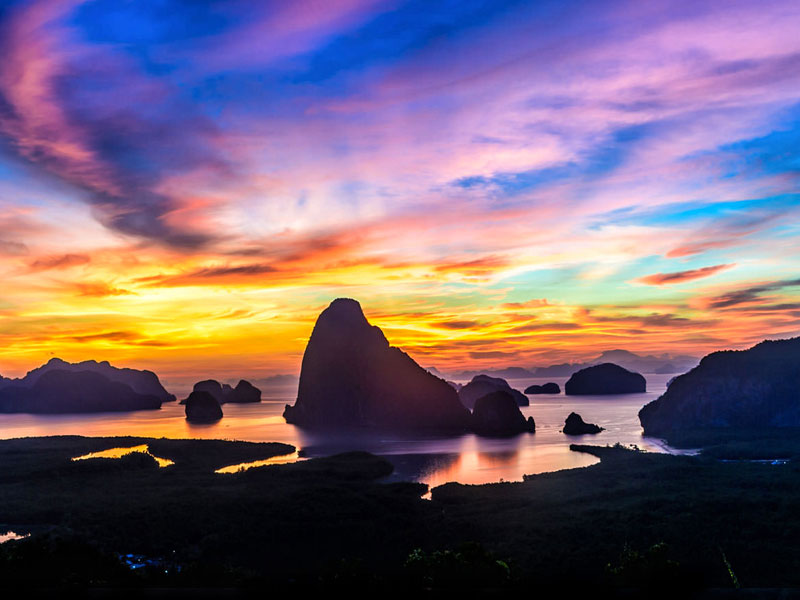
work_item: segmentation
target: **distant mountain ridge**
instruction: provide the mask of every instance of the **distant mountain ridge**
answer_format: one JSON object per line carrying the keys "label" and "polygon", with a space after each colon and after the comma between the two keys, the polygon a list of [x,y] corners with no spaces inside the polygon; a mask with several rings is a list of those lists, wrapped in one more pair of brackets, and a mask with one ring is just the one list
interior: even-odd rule
{"label": "distant mountain ridge", "polygon": [[[508,367],[497,369],[467,370],[446,374],[451,379],[469,380],[480,374],[507,379],[518,379],[538,377],[568,377],[580,370],[603,363],[614,363],[628,370],[641,373],[676,374],[687,372],[698,364],[700,358],[688,355],[671,355],[666,353],[659,355],[642,355],[622,349],[615,349],[602,352],[597,358],[584,362],[555,364],[547,366],[526,368],[520,367]],[[434,367],[428,367],[429,371],[439,376],[444,376]]]}

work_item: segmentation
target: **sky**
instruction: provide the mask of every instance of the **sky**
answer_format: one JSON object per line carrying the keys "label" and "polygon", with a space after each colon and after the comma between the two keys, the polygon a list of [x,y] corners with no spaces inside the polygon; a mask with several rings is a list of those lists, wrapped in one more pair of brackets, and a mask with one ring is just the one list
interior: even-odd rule
{"label": "sky", "polygon": [[0,374],[17,377],[53,356],[153,369],[168,378],[258,376],[296,372],[317,314],[335,297],[357,298],[369,319],[422,365],[448,369],[543,365],[591,358],[604,350],[697,355],[800,334],[800,7],[797,1],[397,1],[3,0],[0,11]]}

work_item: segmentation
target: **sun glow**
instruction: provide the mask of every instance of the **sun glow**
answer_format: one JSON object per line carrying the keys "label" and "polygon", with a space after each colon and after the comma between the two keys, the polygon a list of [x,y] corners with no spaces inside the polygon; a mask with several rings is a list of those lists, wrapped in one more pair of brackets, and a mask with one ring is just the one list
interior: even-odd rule
{"label": "sun glow", "polygon": [[[797,10],[788,2],[774,12],[743,5],[732,11],[703,6],[688,21],[648,5],[631,16],[612,3],[592,9],[605,27],[589,36],[574,36],[572,18],[543,27],[535,4],[490,8],[477,24],[466,5],[453,10],[451,36],[430,36],[440,25],[433,14],[413,14],[420,29],[385,28],[381,11],[367,3],[351,15],[305,24],[298,15],[276,14],[253,3],[244,22],[237,9],[220,7],[213,23],[187,18],[187,35],[172,39],[159,14],[141,6],[121,29],[111,11],[32,0],[1,14],[7,68],[0,76],[0,95],[9,106],[0,115],[0,135],[6,149],[0,158],[0,373],[17,377],[55,355],[74,362],[96,357],[185,379],[217,371],[249,377],[296,372],[315,317],[334,297],[355,297],[391,340],[419,360],[447,368],[536,365],[588,357],[620,344],[635,352],[701,354],[723,347],[747,347],[762,338],[800,334],[796,258],[800,249],[796,166],[792,158],[798,135],[797,72],[784,62],[799,51]],[[242,53],[241,48],[263,42],[262,28],[286,44],[281,52]],[[289,19],[302,44],[287,39],[280,19]],[[160,61],[156,72],[141,60],[140,51]],[[205,45],[208,26],[215,31],[213,52]],[[758,19],[758,36],[740,25]],[[377,54],[359,45],[381,39]]]}

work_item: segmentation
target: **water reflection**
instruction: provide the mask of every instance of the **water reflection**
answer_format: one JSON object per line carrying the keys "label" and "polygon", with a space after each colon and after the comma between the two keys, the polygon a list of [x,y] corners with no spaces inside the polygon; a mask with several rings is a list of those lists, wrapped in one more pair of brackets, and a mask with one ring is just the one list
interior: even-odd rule
{"label": "water reflection", "polygon": [[469,484],[478,484],[502,481],[522,481],[524,475],[588,466],[599,462],[595,456],[571,451],[560,433],[557,444],[551,441],[552,435],[537,439],[540,434],[525,433],[507,438],[487,438],[471,434],[442,438],[423,436],[374,435],[353,433],[347,435],[300,431],[303,453],[310,457],[334,454],[351,450],[364,450],[382,455],[395,465],[395,472],[389,480],[412,480],[424,482],[432,487],[451,481]]}
{"label": "water reflection", "polygon": [[304,459],[300,457],[299,451],[292,453],[273,457],[266,459],[241,463],[221,468],[213,471],[218,474],[229,474],[236,473],[247,470],[251,468],[264,466],[293,463]]}
{"label": "water reflection", "polygon": [[[184,407],[176,403],[165,403],[160,410],[82,415],[44,415],[10,414],[0,415],[0,438],[52,435],[122,436],[244,440],[283,442],[301,449],[304,456],[317,457],[352,450],[365,450],[384,456],[396,466],[395,479],[418,480],[433,486],[452,480],[470,484],[501,481],[520,481],[523,475],[587,466],[597,461],[593,456],[569,451],[569,443],[607,445],[635,445],[644,450],[659,452],[677,452],[659,439],[643,437],[637,415],[640,408],[663,392],[671,375],[647,375],[649,393],[615,396],[531,396],[531,405],[521,409],[525,417],[533,416],[537,425],[536,434],[523,434],[510,438],[483,438],[470,434],[452,437],[418,436],[367,433],[325,434],[304,431],[286,423],[282,417],[284,405],[295,401],[296,382],[262,389],[264,401],[257,404],[227,404],[223,407],[224,417],[219,422],[198,427],[186,422]],[[606,430],[597,435],[567,436],[561,432],[565,418],[574,410],[588,422],[596,423]],[[551,380],[562,386],[567,378],[534,378],[509,381],[514,388],[522,389],[533,383],[541,384]]]}
{"label": "water reflection", "polygon": [[174,461],[153,455],[149,450],[148,445],[140,445],[126,448],[119,447],[95,452],[72,458],[73,461],[85,460],[99,458],[109,458],[116,459],[134,453],[143,453],[148,455],[155,459],[160,468],[166,467],[175,464]]}
{"label": "water reflection", "polygon": [[13,531],[8,531],[4,533],[0,533],[0,544],[2,544],[9,541],[22,539],[26,538],[30,536],[30,534],[18,534]]}

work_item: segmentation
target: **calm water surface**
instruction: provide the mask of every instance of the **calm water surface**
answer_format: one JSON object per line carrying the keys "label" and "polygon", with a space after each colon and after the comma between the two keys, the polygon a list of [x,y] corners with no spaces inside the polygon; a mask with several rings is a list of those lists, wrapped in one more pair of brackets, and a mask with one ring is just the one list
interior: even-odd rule
{"label": "calm water surface", "polygon": [[[91,436],[131,436],[219,439],[284,442],[294,445],[309,457],[323,456],[347,450],[365,450],[385,456],[397,467],[393,479],[418,480],[434,486],[450,481],[475,484],[501,481],[518,481],[525,475],[587,466],[597,462],[597,458],[568,450],[571,443],[636,445],[646,451],[674,452],[659,439],[643,437],[637,415],[640,408],[663,392],[671,375],[646,375],[649,392],[616,396],[531,396],[531,406],[520,409],[525,416],[534,416],[537,428],[536,433],[500,439],[481,437],[471,434],[445,438],[389,435],[325,435],[306,432],[286,423],[281,416],[286,403],[294,404],[297,383],[274,385],[263,389],[261,404],[227,404],[223,406],[224,418],[214,425],[189,425],[184,418],[184,407],[176,403],[165,403],[161,410],[81,415],[0,415],[0,438],[71,434]],[[572,411],[579,413],[586,422],[596,423],[607,430],[596,435],[566,436],[560,431],[567,416]],[[523,391],[529,384],[556,381],[562,388],[567,378],[537,378],[510,381],[511,386]]]}

